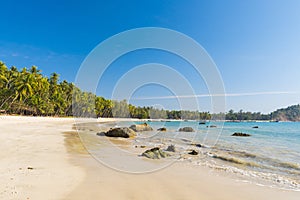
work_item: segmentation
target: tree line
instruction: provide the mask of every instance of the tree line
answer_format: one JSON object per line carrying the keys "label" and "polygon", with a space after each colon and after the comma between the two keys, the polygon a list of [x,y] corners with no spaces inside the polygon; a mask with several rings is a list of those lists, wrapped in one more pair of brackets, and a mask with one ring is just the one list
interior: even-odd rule
{"label": "tree line", "polygon": [[0,110],[2,113],[23,115],[46,116],[67,116],[90,117],[112,117],[150,119],[180,119],[203,120],[219,119],[234,120],[289,120],[294,121],[295,119],[300,120],[300,112],[299,105],[293,107],[289,107],[288,110],[282,109],[269,114],[265,114],[239,111],[235,113],[232,109],[227,113],[212,114],[208,112],[175,110],[168,110],[158,109],[151,107],[142,107],[129,104],[126,100],[118,101],[109,100],[89,92],[82,91],[72,83],[65,80],[59,82],[59,74],[53,72],[50,77],[45,77],[35,65],[29,69],[25,68],[19,70],[14,66],[8,68],[4,63],[0,61]]}

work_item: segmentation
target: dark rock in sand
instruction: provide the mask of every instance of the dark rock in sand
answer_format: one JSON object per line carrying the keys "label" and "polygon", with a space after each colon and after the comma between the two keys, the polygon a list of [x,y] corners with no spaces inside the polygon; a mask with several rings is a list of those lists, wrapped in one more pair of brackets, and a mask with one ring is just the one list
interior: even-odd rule
{"label": "dark rock in sand", "polygon": [[129,128],[137,132],[147,131],[151,131],[154,129],[146,123],[142,124],[139,124],[131,125]]}
{"label": "dark rock in sand", "polygon": [[194,143],[196,144],[191,144],[191,145],[201,148],[202,146],[203,145],[199,144]]}
{"label": "dark rock in sand", "polygon": [[187,154],[194,155],[198,155],[198,152],[195,150],[190,150],[192,151]]}
{"label": "dark rock in sand", "polygon": [[258,126],[254,126],[251,128],[260,128]]}
{"label": "dark rock in sand", "polygon": [[247,137],[252,136],[250,134],[239,132],[237,132],[231,135],[232,136],[236,136],[243,137]]}
{"label": "dark rock in sand", "polygon": [[166,131],[168,130],[164,127],[157,129],[157,131]]}
{"label": "dark rock in sand", "polygon": [[101,136],[105,136],[105,132],[100,132],[95,135]]}
{"label": "dark rock in sand", "polygon": [[175,151],[175,146],[173,145],[171,145],[167,147],[166,151],[175,152],[176,150]]}
{"label": "dark rock in sand", "polygon": [[120,128],[115,128],[111,129],[103,134],[106,136],[109,137],[121,137],[126,138],[133,137],[137,134],[131,129],[126,127],[122,127]]}
{"label": "dark rock in sand", "polygon": [[180,128],[179,131],[180,132],[194,132],[194,129],[190,127],[182,127],[184,128]]}
{"label": "dark rock in sand", "polygon": [[150,149],[145,151],[145,152],[141,155],[150,159],[157,159],[164,158],[168,156],[169,156],[169,154],[165,152],[164,152],[158,147],[157,147]]}
{"label": "dark rock in sand", "polygon": [[139,148],[145,148],[147,146],[142,145],[138,146],[136,144],[135,148],[141,147]]}

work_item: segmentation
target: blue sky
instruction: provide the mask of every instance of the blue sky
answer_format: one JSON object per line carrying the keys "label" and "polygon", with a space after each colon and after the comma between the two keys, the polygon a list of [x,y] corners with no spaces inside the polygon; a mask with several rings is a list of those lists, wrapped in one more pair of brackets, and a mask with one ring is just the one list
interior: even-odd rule
{"label": "blue sky", "polygon": [[[96,45],[108,38],[120,32],[130,29],[142,27],[162,27],[171,29],[184,33],[195,40],[204,47],[217,65],[224,82],[226,93],[231,94],[227,98],[227,109],[257,111],[267,113],[278,108],[300,103],[300,95],[300,1],[294,0],[281,1],[273,0],[253,0],[245,1],[231,0],[225,1],[175,0],[169,1],[157,0],[147,1],[143,0],[131,1],[42,1],[13,1],[1,1],[0,60],[4,61],[8,66],[14,65],[20,68],[36,65],[48,76],[52,71],[61,74],[61,78],[70,81],[74,81],[76,74],[83,60]],[[155,51],[143,51],[124,56],[114,63],[103,78],[105,87],[99,87],[97,93],[109,98],[113,85],[126,71],[139,64],[154,62],[167,64],[176,68],[180,67],[187,77],[191,79],[191,84],[200,95],[208,92],[203,81],[193,77],[193,70],[183,61],[167,53]],[[149,96],[167,96],[171,93],[161,87],[153,85],[142,88],[134,93],[136,97]],[[165,99],[163,100],[136,100],[131,102],[140,105],[148,105],[161,104],[168,109],[177,108],[176,101]],[[203,96],[200,100],[202,110],[210,110],[210,98]]]}

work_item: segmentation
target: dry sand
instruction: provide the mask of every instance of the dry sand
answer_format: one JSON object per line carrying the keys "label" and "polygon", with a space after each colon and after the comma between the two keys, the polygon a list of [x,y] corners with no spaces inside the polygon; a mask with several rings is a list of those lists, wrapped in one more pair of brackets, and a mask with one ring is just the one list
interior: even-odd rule
{"label": "dry sand", "polygon": [[[243,199],[289,199],[300,199],[300,192],[285,191],[236,181],[226,175],[198,166],[191,166],[181,163],[176,163],[164,169],[152,173],[140,174],[131,174],[115,171],[99,163],[87,153],[76,132],[72,131],[73,118],[47,118],[0,116],[0,125],[1,129],[0,136],[0,199],[70,199],[146,199],[220,199],[224,200]],[[120,145],[128,145],[128,143],[120,143]]]}

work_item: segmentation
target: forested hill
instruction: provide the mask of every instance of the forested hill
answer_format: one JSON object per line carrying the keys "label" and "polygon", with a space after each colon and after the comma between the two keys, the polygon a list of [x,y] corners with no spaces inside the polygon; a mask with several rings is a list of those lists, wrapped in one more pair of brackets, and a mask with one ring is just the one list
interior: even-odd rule
{"label": "forested hill", "polygon": [[290,106],[286,108],[279,109],[271,113],[272,119],[280,121],[300,121],[300,106],[299,104],[297,105]]}
{"label": "forested hill", "polygon": [[0,60],[0,113],[25,115],[44,116],[67,116],[94,117],[119,117],[123,118],[158,119],[182,119],[205,120],[216,119],[237,120],[263,120],[300,121],[300,105],[291,106],[287,108],[278,110],[269,114],[262,114],[258,112],[243,112],[241,109],[238,113],[231,110],[227,113],[211,114],[209,112],[174,110],[162,110],[151,107],[140,107],[129,104],[126,100],[120,101],[115,101],[103,98],[89,92],[82,91],[72,83],[65,81],[59,81],[59,75],[55,72],[49,77],[44,76],[36,66],[32,66],[30,69],[24,68],[20,70],[13,66],[9,68]]}

